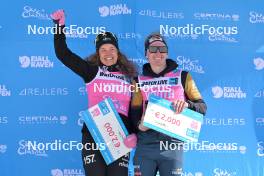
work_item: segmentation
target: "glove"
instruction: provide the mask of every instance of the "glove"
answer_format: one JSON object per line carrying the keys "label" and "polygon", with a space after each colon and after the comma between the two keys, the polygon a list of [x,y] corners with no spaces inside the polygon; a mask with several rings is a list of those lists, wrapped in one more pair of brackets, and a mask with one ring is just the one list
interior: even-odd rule
{"label": "glove", "polygon": [[125,138],[124,137],[124,142],[125,146],[129,148],[133,148],[136,147],[137,142],[137,138],[135,134],[134,133],[129,135]]}
{"label": "glove", "polygon": [[59,23],[59,25],[65,25],[65,17],[64,10],[60,9],[56,11],[49,16],[53,19],[54,22],[55,20],[55,23]]}

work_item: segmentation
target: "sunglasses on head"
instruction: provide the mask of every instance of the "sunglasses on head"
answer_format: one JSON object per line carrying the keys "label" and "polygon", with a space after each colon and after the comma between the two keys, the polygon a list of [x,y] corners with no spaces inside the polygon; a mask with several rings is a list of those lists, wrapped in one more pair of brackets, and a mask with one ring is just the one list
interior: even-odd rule
{"label": "sunglasses on head", "polygon": [[111,40],[111,38],[114,38],[117,42],[118,40],[116,36],[114,36],[116,35],[111,32],[107,32],[109,31],[101,33],[96,36],[95,43],[100,40],[108,40],[106,39]]}
{"label": "sunglasses on head", "polygon": [[150,53],[157,53],[158,49],[160,53],[167,53],[168,52],[168,48],[165,46],[149,46],[149,48],[148,48]]}

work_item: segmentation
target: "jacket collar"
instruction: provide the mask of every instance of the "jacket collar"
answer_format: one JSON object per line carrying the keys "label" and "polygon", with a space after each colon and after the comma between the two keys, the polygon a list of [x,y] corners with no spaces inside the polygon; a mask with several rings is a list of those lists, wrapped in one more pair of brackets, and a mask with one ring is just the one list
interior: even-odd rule
{"label": "jacket collar", "polygon": [[174,70],[178,67],[178,64],[174,61],[171,59],[166,59],[166,67],[163,71],[158,74],[157,74],[153,72],[149,63],[144,64],[143,67],[143,75],[145,76],[156,77],[160,77],[165,75],[165,74]]}

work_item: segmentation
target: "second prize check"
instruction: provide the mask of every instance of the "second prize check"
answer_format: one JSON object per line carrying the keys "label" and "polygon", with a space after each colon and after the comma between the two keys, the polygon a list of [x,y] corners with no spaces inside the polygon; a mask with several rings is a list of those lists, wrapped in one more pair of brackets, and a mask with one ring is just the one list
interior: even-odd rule
{"label": "second prize check", "polygon": [[172,102],[151,94],[149,97],[149,99],[143,122],[144,126],[178,139],[187,142],[197,142],[203,120],[203,115],[189,109],[185,108],[182,113],[176,114],[174,109],[172,107]]}

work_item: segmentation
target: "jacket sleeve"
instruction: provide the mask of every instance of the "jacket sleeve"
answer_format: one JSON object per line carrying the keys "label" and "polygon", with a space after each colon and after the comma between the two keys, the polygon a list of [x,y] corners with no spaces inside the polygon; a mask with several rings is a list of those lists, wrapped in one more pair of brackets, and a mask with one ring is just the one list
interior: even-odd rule
{"label": "jacket sleeve", "polygon": [[189,104],[189,108],[204,115],[205,115],[207,108],[206,104],[202,98],[202,97],[196,85],[194,80],[192,78],[189,72],[183,71],[182,74],[182,84],[184,88],[185,95],[187,99],[187,103]]}
{"label": "jacket sleeve", "polygon": [[133,129],[133,130],[136,134],[138,131],[138,125],[141,119],[143,110],[142,105],[143,100],[142,97],[139,87],[137,87],[137,80],[133,81],[133,87],[136,89],[133,89],[133,92],[131,100],[130,107],[129,117],[130,117]]}
{"label": "jacket sleeve", "polygon": [[72,52],[68,47],[66,43],[66,37],[64,33],[61,31],[63,31],[65,26],[60,26],[56,24],[55,32],[54,37],[54,44],[55,52],[57,57],[63,64],[69,68],[75,73],[80,76],[85,80],[87,80],[84,82],[88,82],[94,78],[98,70],[98,66],[94,65],[88,64],[88,62],[84,60],[79,56]]}

